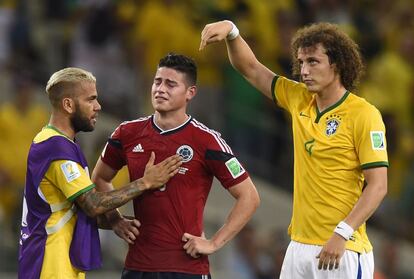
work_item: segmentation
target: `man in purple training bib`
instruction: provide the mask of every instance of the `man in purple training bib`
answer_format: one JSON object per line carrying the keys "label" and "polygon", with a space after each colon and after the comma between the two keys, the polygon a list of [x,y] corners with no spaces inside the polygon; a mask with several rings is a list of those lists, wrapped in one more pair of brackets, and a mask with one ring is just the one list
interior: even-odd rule
{"label": "man in purple training bib", "polygon": [[[178,170],[181,160],[178,155],[172,156],[154,166],[155,154],[151,154],[143,176],[120,189],[109,192],[97,192],[93,183],[90,179],[86,160],[74,137],[78,131],[93,132],[101,106],[97,100],[96,79],[90,72],[77,68],[65,68],[53,74],[47,84],[46,89],[52,108],[50,122],[35,137],[30,148],[27,165],[26,184],[24,194],[22,224],[20,243],[18,279],[54,278],[60,273],[66,278],[85,278],[85,272],[101,267],[101,256],[98,227],[111,228],[112,223],[103,213],[110,212],[149,189],[155,189],[165,184]],[[132,231],[137,220],[125,221],[125,233]]]}

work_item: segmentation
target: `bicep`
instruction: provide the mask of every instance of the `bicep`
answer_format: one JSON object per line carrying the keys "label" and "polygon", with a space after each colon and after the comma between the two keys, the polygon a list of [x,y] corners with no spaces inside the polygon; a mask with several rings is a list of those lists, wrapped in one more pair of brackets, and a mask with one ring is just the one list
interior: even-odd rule
{"label": "bicep", "polygon": [[108,165],[99,158],[93,171],[92,176],[92,180],[100,191],[105,191],[112,190],[113,188],[111,182],[112,180],[116,175],[118,171],[114,169]]}
{"label": "bicep", "polygon": [[239,183],[229,188],[228,190],[230,193],[235,199],[246,198],[258,200],[259,196],[257,190],[250,177],[247,177],[246,179]]}
{"label": "bicep", "polygon": [[95,187],[89,191],[83,193],[76,197],[75,201],[78,206],[90,217],[96,217],[97,214],[95,210],[98,199],[97,199]]}
{"label": "bicep", "polygon": [[387,187],[387,176],[388,168],[386,167],[378,167],[374,168],[371,168],[363,170],[364,177],[367,184],[367,187],[378,187],[378,189],[381,189],[386,191]]}

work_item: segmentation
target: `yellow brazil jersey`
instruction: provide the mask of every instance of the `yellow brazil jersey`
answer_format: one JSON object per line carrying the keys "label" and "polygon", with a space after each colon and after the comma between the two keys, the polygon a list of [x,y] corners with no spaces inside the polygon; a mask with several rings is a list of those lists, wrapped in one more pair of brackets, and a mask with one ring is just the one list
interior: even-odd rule
{"label": "yellow brazil jersey", "polygon": [[[305,244],[324,245],[332,235],[336,225],[348,215],[361,195],[364,185],[363,169],[375,167],[388,166],[388,161],[386,149],[385,128],[379,111],[362,98],[348,92],[335,104],[319,113],[316,103],[315,95],[308,91],[305,85],[276,75],[272,83],[272,94],[278,105],[290,112],[292,119],[292,123],[294,146],[294,185],[293,212],[289,232],[291,239]],[[346,248],[358,252],[371,251],[372,247],[367,236],[365,223],[354,232],[353,238],[346,243]]]}
{"label": "yellow brazil jersey", "polygon": [[[56,160],[51,163],[46,173],[39,186],[39,193],[46,202],[50,204],[52,212],[46,224],[47,237],[43,262],[41,274],[40,278],[85,278],[85,273],[72,266],[69,257],[69,251],[76,219],[76,214],[74,204],[74,200],[81,194],[93,188],[94,186],[89,177],[88,170],[83,169],[77,162],[62,160]],[[50,127],[46,127],[35,137],[34,142],[37,143],[44,141],[53,136],[65,136],[58,131]]]}

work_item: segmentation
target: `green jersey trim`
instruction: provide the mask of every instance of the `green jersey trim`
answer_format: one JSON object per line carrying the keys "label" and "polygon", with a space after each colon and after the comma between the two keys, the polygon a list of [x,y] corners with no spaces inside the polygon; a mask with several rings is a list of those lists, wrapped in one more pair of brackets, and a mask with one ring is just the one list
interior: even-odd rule
{"label": "green jersey trim", "polygon": [[74,202],[75,199],[82,194],[89,191],[95,187],[95,184],[92,184],[74,194],[67,199],[71,202]]}
{"label": "green jersey trim", "polygon": [[277,102],[275,90],[276,83],[279,77],[278,75],[275,75],[272,81],[271,86],[271,95],[273,100],[276,105],[277,103]]}
{"label": "green jersey trim", "polygon": [[73,142],[73,140],[72,140],[66,135],[57,128],[52,125],[49,124],[44,127],[50,129],[51,129],[55,131],[66,138]]}
{"label": "green jersey trim", "polygon": [[363,169],[367,169],[379,167],[389,167],[389,163],[386,161],[381,161],[377,162],[374,162],[361,165],[362,170]]}
{"label": "green jersey trim", "polygon": [[317,116],[315,120],[315,123],[319,123],[320,118],[325,114],[330,111],[334,109],[343,103],[350,93],[351,92],[347,91],[345,93],[339,101],[334,104],[323,111],[321,112],[320,113],[316,104],[316,110]]}

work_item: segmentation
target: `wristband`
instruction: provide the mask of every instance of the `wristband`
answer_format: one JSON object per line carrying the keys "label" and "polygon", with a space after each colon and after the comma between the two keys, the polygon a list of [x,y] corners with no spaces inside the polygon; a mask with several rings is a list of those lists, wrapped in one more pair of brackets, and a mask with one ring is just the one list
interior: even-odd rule
{"label": "wristband", "polygon": [[232,29],[228,34],[226,38],[228,40],[234,40],[238,35],[239,37],[239,30],[233,22],[229,20],[225,20],[230,23],[231,23],[232,27]]}
{"label": "wristband", "polygon": [[349,240],[351,239],[354,232],[354,229],[345,222],[343,221],[341,221],[336,227],[334,230],[334,232],[338,234],[344,238],[345,240]]}

